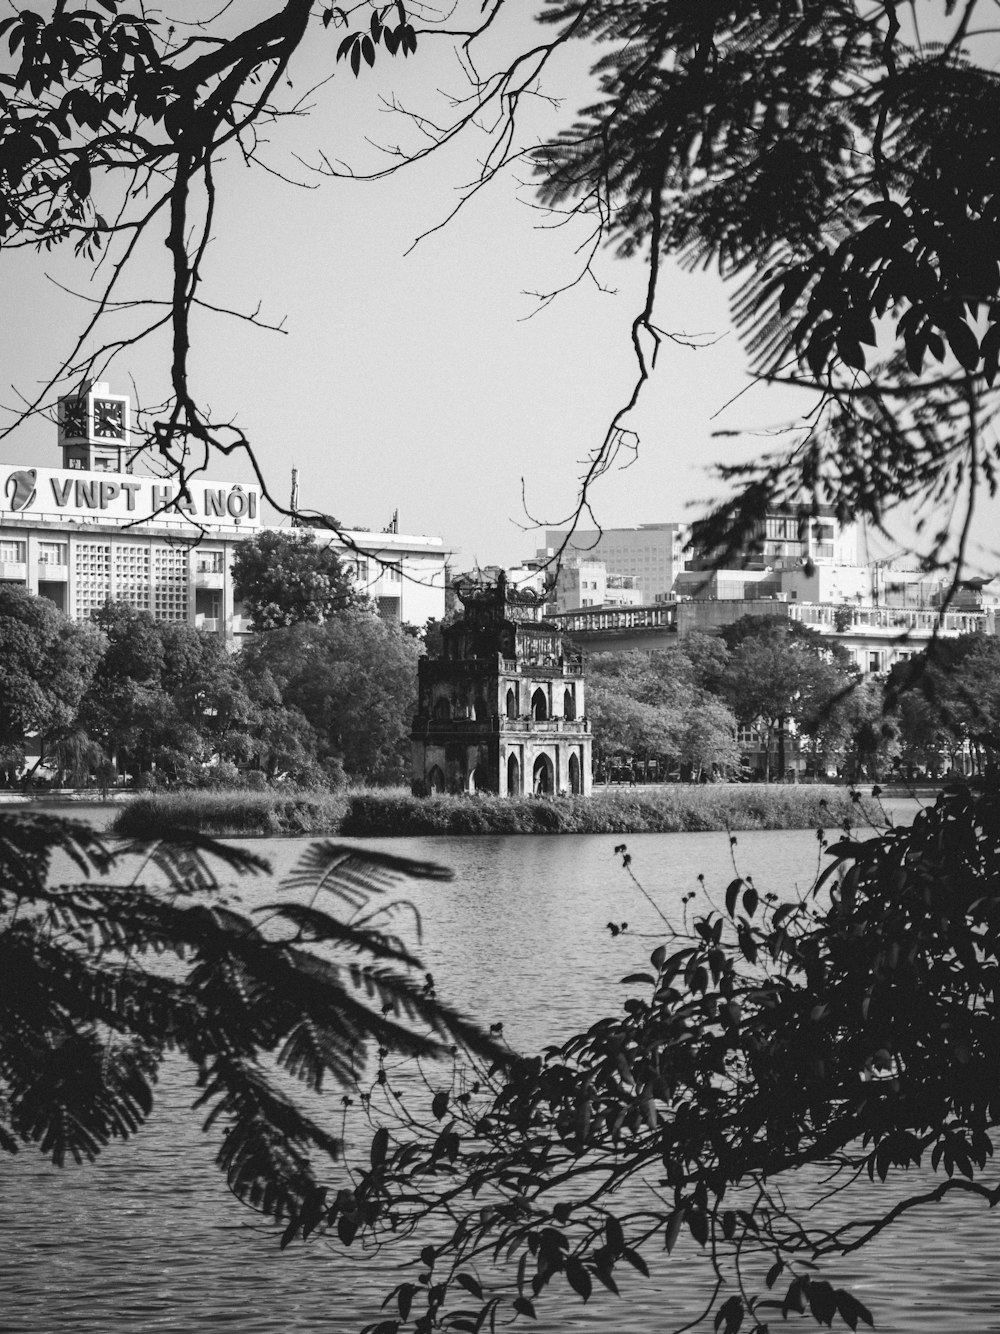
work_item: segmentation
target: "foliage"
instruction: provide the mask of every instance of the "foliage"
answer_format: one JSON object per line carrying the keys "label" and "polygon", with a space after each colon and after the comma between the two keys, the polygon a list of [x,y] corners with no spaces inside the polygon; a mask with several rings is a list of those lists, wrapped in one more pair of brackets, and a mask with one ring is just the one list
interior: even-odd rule
{"label": "foliage", "polygon": [[223,1129],[216,1161],[237,1197],[273,1216],[296,1212],[322,1198],[314,1156],[327,1167],[341,1144],[294,1096],[295,1083],[317,1093],[328,1079],[343,1087],[357,1080],[371,1046],[413,1057],[434,1057],[457,1039],[490,1060],[500,1055],[495,1045],[412,976],[419,962],[399,939],[372,924],[389,906],[388,895],[411,877],[440,880],[450,873],[430,864],[324,843],[314,844],[276,891],[277,899],[249,915],[226,891],[224,877],[261,874],[268,866],[251,854],[188,834],[168,842],[126,843],[110,848],[87,826],[40,816],[0,817],[0,1125],[0,1148],[10,1153],[32,1143],[56,1164],[93,1158],[115,1138],[127,1138],[143,1124],[152,1109],[157,1070],[168,1051],[180,1053],[197,1073],[205,1129]]}
{"label": "foliage", "polygon": [[49,600],[33,597],[20,587],[3,583],[0,587],[0,768],[15,772],[24,762],[25,737],[29,733],[40,733],[42,741],[54,744],[73,732],[77,708],[95,672],[104,644],[102,636],[88,625],[70,623]]}
{"label": "foliage", "polygon": [[[683,1235],[710,1256],[717,1280],[709,1309],[717,1329],[763,1331],[793,1313],[807,1312],[818,1324],[871,1325],[874,1317],[855,1296],[824,1279],[817,1263],[852,1253],[913,1212],[949,1197],[995,1204],[991,1138],[1000,1117],[995,1071],[1000,1049],[997,1003],[1000,984],[1000,791],[952,789],[907,828],[825,846],[829,862],[806,897],[784,902],[737,869],[729,886],[671,923],[645,969],[622,979],[629,992],[621,1010],[500,1074],[473,1061],[403,1111],[374,1088],[369,1111],[375,1134],[354,1195],[374,1219],[358,1236],[367,1244],[411,1245],[420,1262],[387,1299],[393,1316],[372,1331],[472,1330],[536,1315],[545,1297],[586,1302],[601,1286],[623,1294],[630,1270],[665,1272],[662,1327],[669,1328],[669,1256]],[[861,1177],[866,1183],[863,1207],[837,1222],[807,1204],[811,1166],[818,1202]],[[337,1205],[295,1219],[289,1231],[327,1230],[339,1220]]]}
{"label": "foliage", "polygon": [[886,684],[887,702],[896,708],[905,743],[912,753],[937,756],[943,746],[953,753],[968,741],[979,772],[995,767],[1000,759],[1000,645],[996,638],[971,634],[952,639],[935,641],[927,650],[894,666]]}
{"label": "foliage", "polygon": [[335,763],[354,779],[376,782],[398,782],[408,770],[410,725],[413,714],[417,659],[421,650],[414,639],[368,610],[346,611],[320,625],[299,624],[253,637],[242,647],[240,671],[246,681],[269,681],[282,708],[300,715],[316,735],[316,756],[321,764]]}
{"label": "foliage", "polygon": [[343,793],[313,792],[173,792],[142,795],[124,805],[112,824],[113,833],[135,838],[193,828],[217,837],[257,834],[333,834],[348,837],[367,837],[490,834],[687,832],[709,830],[794,829],[839,825],[853,809],[845,789],[818,785],[798,787],[672,785],[662,789],[602,787],[592,797],[498,798],[489,795],[414,797],[402,789],[350,789]]}
{"label": "foliage", "polygon": [[842,646],[830,644],[822,635],[785,617],[745,617],[723,629],[722,636],[731,649],[721,681],[721,692],[743,725],[760,727],[765,735],[765,773],[769,774],[772,739],[777,736],[779,777],[784,772],[786,730],[791,723],[802,734],[826,737],[840,729],[842,712],[856,682],[856,672],[845,665],[850,660]]}
{"label": "foliage", "polygon": [[738,765],[739,755],[735,739],[736,719],[728,706],[706,684],[718,680],[728,653],[724,643],[699,634],[668,652],[600,653],[587,658],[587,711],[594,735],[595,758],[602,764],[617,756],[654,756],[686,766],[693,774],[730,771]]}
{"label": "foliage", "polygon": [[229,789],[198,791],[169,791],[141,795],[123,805],[112,822],[111,830],[115,835],[133,838],[171,836],[178,831],[194,829],[205,836],[220,837],[335,834],[341,832],[346,808],[345,794],[326,791],[284,791],[279,788],[260,791],[235,786]]}
{"label": "foliage", "polygon": [[124,603],[108,603],[91,618],[104,635],[106,646],[78,712],[75,725],[125,771],[141,774],[156,770],[162,779],[183,780],[212,757],[245,758],[248,732],[254,720],[254,709],[236,674],[234,663],[217,636],[205,634],[184,623],[160,622]]}
{"label": "foliage", "polygon": [[[821,409],[788,451],[719,472],[742,483],[740,492],[701,525],[700,541],[726,558],[745,544],[776,501],[833,504],[841,515],[867,514],[877,525],[888,507],[902,498],[926,501],[991,483],[995,455],[981,433],[996,407],[991,391],[1000,358],[1000,240],[996,231],[997,123],[1000,91],[987,25],[976,24],[977,5],[936,4],[909,12],[889,1],[867,5],[848,0],[763,5],[663,3],[654,7],[631,0],[552,0],[545,17],[575,37],[602,44],[599,99],[536,156],[543,200],[565,211],[585,214],[621,254],[649,253],[650,297],[635,326],[660,341],[652,304],[661,256],[675,256],[692,266],[715,265],[733,284],[733,309],[753,365],[762,375],[821,390]],[[934,529],[933,551],[940,554],[951,534]],[[610,436],[601,462],[606,466],[616,447]]]}
{"label": "foliage", "polygon": [[329,546],[318,545],[313,530],[294,529],[285,531],[271,529],[261,531],[236,547],[232,565],[234,594],[249,615],[254,631],[266,631],[303,623],[320,624],[342,611],[359,607],[365,600],[354,590],[352,577],[336,552]]}

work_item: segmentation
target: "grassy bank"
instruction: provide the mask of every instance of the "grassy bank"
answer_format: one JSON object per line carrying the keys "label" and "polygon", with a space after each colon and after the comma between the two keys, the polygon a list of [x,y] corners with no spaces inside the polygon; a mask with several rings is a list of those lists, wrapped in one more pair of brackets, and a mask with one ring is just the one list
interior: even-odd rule
{"label": "grassy bank", "polygon": [[114,834],[148,837],[187,827],[216,836],[307,834],[370,837],[466,834],[670,832],[835,827],[855,811],[846,789],[833,787],[755,786],[677,786],[647,791],[638,788],[601,790],[591,798],[498,798],[487,796],[414,798],[402,789],[295,794],[199,791],[141,796],[124,807],[110,827]]}
{"label": "grassy bank", "polygon": [[328,792],[294,793],[196,790],[142,795],[125,804],[109,826],[111,834],[144,838],[169,834],[180,829],[194,829],[211,836],[323,835],[338,832],[346,812],[347,802],[345,794]]}

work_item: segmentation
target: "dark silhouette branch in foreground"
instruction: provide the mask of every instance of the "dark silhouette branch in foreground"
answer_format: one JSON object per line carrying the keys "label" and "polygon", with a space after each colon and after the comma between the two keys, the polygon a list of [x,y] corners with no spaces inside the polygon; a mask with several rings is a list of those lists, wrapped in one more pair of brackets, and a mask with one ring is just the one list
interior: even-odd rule
{"label": "dark silhouette branch in foreground", "polygon": [[[783,901],[737,873],[715,907],[695,915],[652,952],[648,969],[623,978],[629,992],[621,1011],[507,1069],[457,1059],[449,1081],[425,1076],[426,1103],[393,1093],[403,1067],[371,1084],[361,1098],[374,1132],[368,1157],[354,1163],[354,1188],[291,1219],[283,1242],[335,1229],[343,1243],[402,1248],[418,1269],[386,1298],[393,1311],[367,1332],[489,1329],[518,1315],[532,1317],[543,1300],[587,1300],[601,1287],[627,1297],[626,1275],[674,1249],[682,1235],[705,1252],[718,1283],[710,1304],[718,1330],[763,1329],[776,1317],[807,1311],[818,1323],[871,1324],[874,1317],[856,1297],[821,1278],[816,1262],[857,1252],[909,1214],[960,1195],[992,1207],[1000,1195],[990,1164],[1000,1110],[994,1077],[1000,1048],[1000,896],[1000,794],[994,780],[980,790],[951,788],[908,827],[822,845],[828,864],[802,899]],[[856,1196],[843,1193],[858,1180],[866,1185]]]}

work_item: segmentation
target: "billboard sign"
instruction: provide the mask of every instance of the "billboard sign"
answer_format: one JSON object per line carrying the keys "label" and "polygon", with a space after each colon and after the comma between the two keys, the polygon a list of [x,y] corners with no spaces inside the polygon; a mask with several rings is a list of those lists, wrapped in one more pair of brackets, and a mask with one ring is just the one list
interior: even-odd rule
{"label": "billboard sign", "polygon": [[0,465],[0,515],[49,520],[87,520],[117,525],[183,520],[203,528],[260,528],[260,486],[200,479],[189,481],[184,495],[175,481],[117,473],[18,467],[14,465]]}

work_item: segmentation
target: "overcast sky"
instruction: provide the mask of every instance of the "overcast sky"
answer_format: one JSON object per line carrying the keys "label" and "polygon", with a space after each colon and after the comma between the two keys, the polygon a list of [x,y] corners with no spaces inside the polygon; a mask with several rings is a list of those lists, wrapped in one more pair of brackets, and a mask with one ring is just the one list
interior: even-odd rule
{"label": "overcast sky", "polygon": [[[415,104],[432,87],[460,87],[460,75],[446,47],[427,44],[407,64],[383,59],[357,82],[341,63],[331,83],[311,98],[315,111],[272,128],[263,155],[270,166],[307,185],[304,189],[234,160],[220,173],[218,210],[203,296],[220,306],[253,310],[287,331],[268,334],[218,314],[197,322],[193,389],[219,418],[235,418],[249,435],[276,494],[287,497],[292,465],[300,469],[300,500],[349,524],[381,529],[398,508],[401,532],[442,536],[459,563],[510,563],[533,553],[541,540],[531,521],[554,525],[573,509],[582,458],[602,440],[609,420],[630,393],[636,369],[628,331],[644,297],[645,264],[600,255],[596,270],[608,293],[586,280],[541,310],[529,293],[561,287],[576,273],[584,231],[554,227],[513,171],[476,196],[457,217],[406,254],[416,236],[446,218],[484,145],[471,136],[438,158],[378,183],[320,179],[302,166],[325,156],[363,168],[377,160],[367,141],[398,142],[408,129],[377,106],[379,90]],[[751,427],[766,448],[769,430],[809,411],[809,399],[752,388],[724,409],[748,385],[721,284],[712,274],[686,275],[666,269],[657,308],[657,323],[679,334],[704,334],[719,340],[700,351],[667,343],[633,420],[641,440],[635,462],[601,480],[592,497],[597,519],[606,527],[688,519],[690,503],[720,494],[706,467],[737,447],[713,432]],[[1,255],[5,315],[0,327],[1,402],[13,408],[67,351],[86,304],[59,291],[58,281],[86,295],[91,273],[67,254],[35,258],[17,250]],[[544,76],[544,92],[563,101],[560,110],[538,103],[524,123],[525,142],[565,122],[588,98],[590,53],[582,47]],[[153,404],[165,395],[166,341],[157,338],[120,356],[110,374],[111,388]],[[59,458],[55,427],[36,420],[0,444],[0,460],[54,467]],[[164,293],[168,255],[157,236],[145,253],[133,292]],[[331,32],[329,49],[313,46],[295,75],[303,91],[330,66],[338,38]],[[534,37],[523,8],[515,9],[510,44]],[[222,460],[215,475],[250,477],[245,465]]]}

